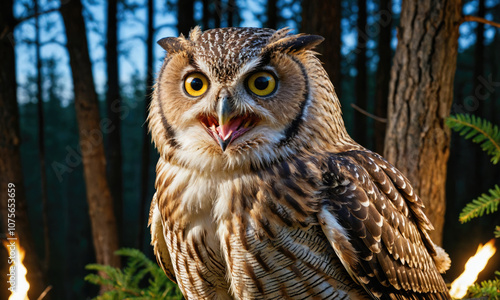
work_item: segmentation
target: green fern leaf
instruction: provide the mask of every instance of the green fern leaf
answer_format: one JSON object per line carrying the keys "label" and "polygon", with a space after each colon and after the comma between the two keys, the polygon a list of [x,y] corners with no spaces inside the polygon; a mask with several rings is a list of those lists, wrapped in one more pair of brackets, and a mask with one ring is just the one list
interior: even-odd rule
{"label": "green fern leaf", "polygon": [[500,202],[500,187],[496,184],[495,187],[489,190],[490,195],[483,194],[478,198],[467,204],[460,214],[459,217],[460,222],[463,223],[467,222],[474,218],[482,216],[486,213],[487,214],[493,213],[498,210],[498,206]]}
{"label": "green fern leaf", "polygon": [[467,139],[472,139],[473,143],[479,143],[483,151],[492,156],[491,160],[493,164],[497,164],[500,160],[500,131],[497,125],[494,125],[490,122],[473,115],[457,114],[446,119],[446,125]]}
{"label": "green fern leaf", "polygon": [[[494,233],[495,237],[496,238],[500,238],[500,226],[496,226],[495,229]],[[500,276],[500,272],[498,275]]]}

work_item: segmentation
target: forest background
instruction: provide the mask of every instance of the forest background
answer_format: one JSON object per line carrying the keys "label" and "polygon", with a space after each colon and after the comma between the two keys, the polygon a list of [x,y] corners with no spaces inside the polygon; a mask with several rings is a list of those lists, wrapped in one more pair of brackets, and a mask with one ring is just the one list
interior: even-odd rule
{"label": "forest background", "polygon": [[[85,299],[96,295],[98,288],[84,281],[86,264],[97,262],[119,265],[120,261],[111,255],[113,249],[124,247],[137,248],[153,258],[147,221],[149,204],[154,192],[155,165],[158,156],[145,127],[146,109],[154,80],[165,54],[155,42],[161,38],[187,32],[198,24],[204,29],[229,26],[243,26],[276,28],[289,27],[295,31],[323,35],[325,40],[318,50],[342,103],[344,119],[349,133],[363,146],[387,156],[414,181],[421,176],[391,157],[390,139],[398,136],[386,130],[388,102],[397,100],[397,70],[393,62],[400,34],[402,10],[411,5],[397,0],[318,1],[282,0],[82,0],[14,0],[2,0],[0,6],[0,70],[0,124],[0,147],[4,156],[0,167],[15,166],[1,174],[2,194],[8,182],[16,182],[17,230],[22,246],[27,249],[28,277],[31,283],[30,298],[35,299],[49,285],[53,287],[49,294],[51,299]],[[444,276],[450,282],[462,272],[466,259],[474,253],[478,244],[493,238],[493,229],[498,223],[498,213],[461,225],[458,216],[464,205],[500,181],[500,167],[492,165],[488,156],[475,144],[451,133],[451,143],[445,137],[443,184],[436,183],[436,189],[444,198],[428,210],[438,228],[435,238],[449,253],[453,262],[452,267]],[[455,49],[445,49],[449,44],[439,44],[431,52],[450,53],[453,67],[447,78],[451,80],[453,97],[446,114],[470,113],[500,125],[500,29],[478,22],[466,22],[463,14],[500,22],[500,0],[464,0],[459,6]],[[494,269],[499,269],[500,257],[497,253],[479,279],[492,278]],[[7,252],[0,248],[0,271],[7,272]],[[1,206],[2,233],[7,233],[5,207]],[[432,15],[438,7],[421,5],[424,14]],[[6,299],[7,283],[0,281],[0,298]],[[71,55],[90,58],[79,63],[70,62]],[[444,2],[435,0],[421,2],[438,4]]]}

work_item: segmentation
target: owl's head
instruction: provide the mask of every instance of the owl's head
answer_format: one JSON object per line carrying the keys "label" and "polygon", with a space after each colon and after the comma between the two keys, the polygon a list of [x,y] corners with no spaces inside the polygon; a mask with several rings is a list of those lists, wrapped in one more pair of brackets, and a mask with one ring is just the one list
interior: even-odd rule
{"label": "owl's head", "polygon": [[168,52],[157,80],[149,113],[149,125],[155,144],[164,159],[193,168],[212,171],[247,168],[256,168],[317,145],[342,143],[342,139],[348,139],[341,116],[339,103],[326,73],[311,49],[320,43],[324,38],[314,35],[291,35],[287,29],[278,30],[251,28],[222,28],[201,32],[199,28],[194,28],[188,38],[163,38],[158,43]]}

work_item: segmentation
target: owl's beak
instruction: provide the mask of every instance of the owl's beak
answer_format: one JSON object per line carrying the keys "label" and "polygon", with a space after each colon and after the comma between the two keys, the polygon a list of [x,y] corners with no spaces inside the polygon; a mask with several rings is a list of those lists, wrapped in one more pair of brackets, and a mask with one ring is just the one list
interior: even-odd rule
{"label": "owl's beak", "polygon": [[203,115],[199,117],[200,122],[204,125],[207,131],[219,145],[224,152],[231,143],[231,142],[249,130],[258,122],[259,118],[253,115],[245,114],[247,115],[235,115],[234,109],[228,97],[222,97],[219,101],[217,108],[217,117]]}

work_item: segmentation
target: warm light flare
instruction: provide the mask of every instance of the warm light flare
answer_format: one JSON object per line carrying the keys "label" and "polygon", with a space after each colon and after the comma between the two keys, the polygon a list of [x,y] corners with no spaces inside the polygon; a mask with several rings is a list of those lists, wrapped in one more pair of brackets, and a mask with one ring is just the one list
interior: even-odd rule
{"label": "warm light flare", "polygon": [[9,285],[15,288],[11,293],[9,300],[29,300],[28,296],[28,292],[30,285],[26,278],[27,270],[23,263],[25,255],[25,251],[19,244],[19,240],[18,239],[14,240],[7,240],[2,241],[9,255],[9,269],[8,280],[13,279],[15,286]]}
{"label": "warm light flare", "polygon": [[452,283],[450,291],[450,295],[455,298],[460,299],[466,295],[469,286],[472,286],[477,279],[478,275],[485,267],[489,259],[495,254],[496,250],[494,243],[494,238],[484,245],[484,246],[480,244],[475,255],[470,258],[467,262],[465,266],[465,271],[456,279]]}

